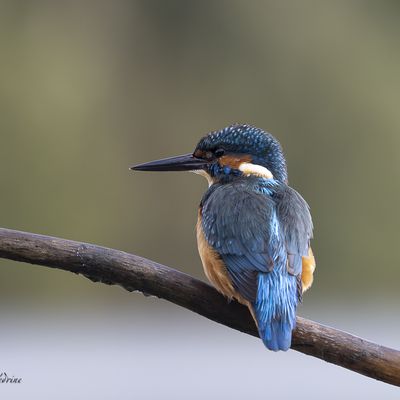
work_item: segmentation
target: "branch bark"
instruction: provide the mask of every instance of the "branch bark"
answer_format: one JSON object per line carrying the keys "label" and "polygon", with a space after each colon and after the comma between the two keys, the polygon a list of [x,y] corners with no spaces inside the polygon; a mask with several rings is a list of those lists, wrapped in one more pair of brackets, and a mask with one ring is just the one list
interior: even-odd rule
{"label": "branch bark", "polygon": [[[234,302],[228,304],[225,298],[209,285],[186,274],[146,259],[120,251],[90,244],[41,235],[0,228],[0,257],[8,259],[60,269],[84,275],[92,281],[119,285],[129,291],[138,291],[159,297],[195,312],[214,321],[248,334],[258,337],[257,329],[246,307]],[[365,340],[347,333],[298,317],[293,337],[292,349],[321,359],[378,380],[395,385],[400,386],[400,352]]]}

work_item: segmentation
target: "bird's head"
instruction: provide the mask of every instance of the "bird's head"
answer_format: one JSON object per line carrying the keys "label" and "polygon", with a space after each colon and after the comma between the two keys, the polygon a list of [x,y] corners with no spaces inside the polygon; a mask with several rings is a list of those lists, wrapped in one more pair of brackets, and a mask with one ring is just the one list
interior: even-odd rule
{"label": "bird's head", "polygon": [[257,176],[269,179],[273,178],[282,182],[287,182],[287,172],[285,159],[279,142],[270,134],[258,128],[249,125],[235,124],[218,131],[214,131],[203,137],[197,145],[193,153],[150,162],[131,167],[132,170],[145,171],[191,171],[205,176],[210,183],[227,181],[244,176]]}

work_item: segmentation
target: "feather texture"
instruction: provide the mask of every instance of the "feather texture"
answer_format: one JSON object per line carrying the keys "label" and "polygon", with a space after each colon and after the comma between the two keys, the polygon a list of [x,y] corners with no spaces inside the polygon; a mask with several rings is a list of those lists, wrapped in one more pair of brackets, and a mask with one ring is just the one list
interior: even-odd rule
{"label": "feather texture", "polygon": [[302,269],[302,257],[308,255],[309,243],[312,233],[312,223],[307,204],[299,194],[282,182],[256,177],[242,177],[229,183],[212,185],[204,196],[201,205],[201,225],[205,240],[222,261],[234,290],[233,297],[240,297],[240,302],[247,302],[257,323],[261,337],[267,347],[272,350],[286,350],[290,347],[292,330],[294,329],[297,304],[301,297],[299,286]]}

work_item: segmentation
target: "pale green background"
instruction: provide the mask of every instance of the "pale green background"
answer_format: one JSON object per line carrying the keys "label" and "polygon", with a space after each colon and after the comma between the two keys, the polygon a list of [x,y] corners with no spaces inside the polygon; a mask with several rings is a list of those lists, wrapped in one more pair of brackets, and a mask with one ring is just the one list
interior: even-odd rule
{"label": "pale green background", "polygon": [[[399,1],[53,1],[0,1],[1,211],[1,226],[95,243],[139,254],[204,279],[196,247],[194,229],[198,204],[207,184],[192,174],[134,174],[127,169],[132,164],[191,151],[201,135],[234,122],[247,122],[268,130],[282,142],[288,161],[290,182],[311,205],[315,228],[313,247],[318,263],[314,286],[305,299],[300,314],[395,347],[400,347],[399,287],[400,119]],[[309,398],[352,398],[351,392],[366,398],[398,398],[398,390],[292,352],[272,356],[254,339],[232,332],[166,303],[91,282],[73,274],[5,261],[0,262],[0,298],[4,324],[0,339],[4,349],[0,369],[24,376],[25,383],[19,389],[1,386],[9,398],[33,398],[58,393],[63,384],[79,398],[110,398],[118,386],[120,398],[157,398],[156,391],[175,399],[194,397],[243,398],[242,392],[254,398]],[[303,389],[308,376],[315,376],[314,391]],[[83,346],[75,346],[67,339],[71,336]],[[256,365],[255,370],[243,373],[241,369]],[[138,391],[129,392],[129,379]],[[70,371],[83,380],[71,380]],[[44,386],[41,378],[53,374]],[[135,346],[142,350],[129,357]],[[153,384],[163,378],[168,385]],[[278,383],[280,377],[294,384]],[[137,367],[149,362],[149,370]],[[110,359],[101,359],[104,350]]]}

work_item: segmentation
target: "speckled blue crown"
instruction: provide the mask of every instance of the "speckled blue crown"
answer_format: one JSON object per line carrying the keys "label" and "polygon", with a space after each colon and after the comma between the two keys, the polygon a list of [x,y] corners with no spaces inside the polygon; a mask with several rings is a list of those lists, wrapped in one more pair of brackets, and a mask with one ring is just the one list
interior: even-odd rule
{"label": "speckled blue crown", "polygon": [[287,182],[287,172],[286,163],[282,149],[277,139],[269,133],[259,128],[245,124],[234,124],[217,131],[211,132],[206,136],[201,139],[195,150],[210,151],[214,151],[221,148],[228,152],[246,154],[251,154],[254,163],[264,166],[270,170],[274,178],[283,182]]}

